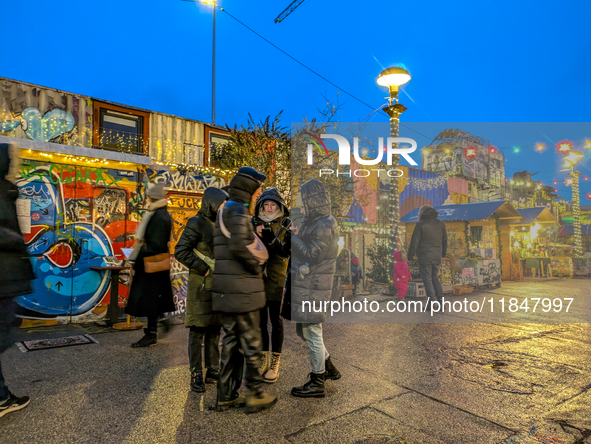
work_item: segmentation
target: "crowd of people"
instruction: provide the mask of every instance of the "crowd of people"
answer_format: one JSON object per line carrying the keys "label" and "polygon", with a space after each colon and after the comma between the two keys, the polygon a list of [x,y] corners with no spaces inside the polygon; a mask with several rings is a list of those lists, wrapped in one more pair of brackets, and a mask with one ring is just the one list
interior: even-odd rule
{"label": "crowd of people", "polygon": [[[276,188],[263,188],[267,176],[251,167],[242,167],[224,189],[212,187],[205,189],[198,214],[188,221],[175,247],[174,258],[189,269],[189,281],[186,301],[185,325],[188,329],[188,350],[191,391],[205,393],[207,384],[217,384],[216,411],[220,412],[235,407],[244,407],[247,413],[259,412],[274,405],[278,397],[265,391],[264,386],[278,381],[284,334],[284,318],[295,322],[297,334],[308,345],[311,369],[307,382],[292,389],[291,394],[297,397],[325,397],[325,380],[335,380],[341,377],[324,345],[322,330],[325,313],[305,313],[302,308],[305,301],[330,299],[337,258],[339,233],[336,221],[332,216],[329,193],[321,182],[312,180],[302,185],[297,196],[304,222],[298,228],[293,225],[284,199]],[[169,244],[173,221],[167,209],[166,193],[162,184],[149,184],[146,190],[146,210],[136,231],[134,248],[128,258],[132,266],[131,287],[125,312],[132,316],[148,318],[143,337],[132,344],[133,349],[157,345],[159,322],[167,331],[171,326],[162,316],[175,310],[170,274]],[[15,202],[18,197],[18,189],[10,179],[11,146],[0,143],[0,265],[11,272],[0,275],[0,354],[12,344],[11,329],[15,324],[16,297],[31,292],[34,275],[17,219]],[[30,402],[28,397],[17,397],[7,388],[0,366],[0,416],[26,407]],[[246,388],[245,394],[238,393],[244,381]]]}
{"label": "crowd of people", "polygon": [[[278,397],[265,391],[264,386],[278,381],[284,336],[284,319],[296,323],[296,333],[308,346],[311,370],[305,383],[292,389],[290,394],[297,397],[325,397],[325,380],[338,380],[341,376],[324,344],[322,327],[327,313],[303,310],[306,302],[330,300],[337,261],[339,233],[336,220],[331,214],[331,201],[326,187],[315,178],[299,187],[296,203],[304,219],[299,227],[292,224],[288,207],[277,188],[263,188],[266,176],[252,167],[242,167],[224,189],[212,187],[205,189],[198,214],[188,221],[174,251],[174,258],[189,269],[189,280],[186,302],[185,325],[188,329],[188,349],[191,391],[206,392],[206,384],[217,384],[216,411],[220,412],[235,407],[244,407],[247,413],[259,412],[274,405]],[[139,348],[157,345],[159,320],[166,313],[175,311],[171,281],[169,243],[173,221],[167,209],[166,193],[162,184],[149,184],[146,190],[147,208],[137,229],[135,246],[129,257],[133,270],[126,314],[148,318],[144,336],[131,347]],[[14,164],[11,144],[0,144],[0,267],[3,271],[0,275],[0,354],[12,345],[11,328],[15,325],[16,297],[32,292],[33,271],[16,215],[17,186],[10,180]],[[446,247],[445,227],[432,207],[423,207],[410,244],[409,259],[416,254],[427,294],[434,300],[441,298],[442,290],[437,275]],[[29,397],[17,397],[7,388],[0,365],[0,417],[29,405]],[[410,278],[406,255],[397,250],[394,283],[400,298],[405,296]],[[362,271],[357,257],[352,257],[350,266],[355,290]],[[247,389],[243,395],[238,392],[244,382]],[[163,320],[164,331],[170,330],[170,324]]]}

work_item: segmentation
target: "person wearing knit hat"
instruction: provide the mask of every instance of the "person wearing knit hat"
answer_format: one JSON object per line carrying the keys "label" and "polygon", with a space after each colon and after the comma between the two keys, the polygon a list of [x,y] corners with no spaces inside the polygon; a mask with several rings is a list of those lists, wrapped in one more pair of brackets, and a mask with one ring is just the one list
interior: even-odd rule
{"label": "person wearing knit hat", "polygon": [[144,337],[131,345],[135,348],[153,346],[157,344],[157,338],[158,318],[164,313],[176,311],[170,277],[170,271],[166,270],[149,273],[146,271],[144,259],[169,253],[168,243],[170,239],[172,227],[172,219],[167,210],[167,199],[163,184],[152,184],[148,185],[146,192],[147,197],[148,211],[144,214],[135,234],[136,242],[133,250],[128,259],[133,263],[133,276],[127,305],[125,310],[126,314],[138,317],[147,317],[148,324],[144,331]]}
{"label": "person wearing knit hat", "polygon": [[[262,184],[266,178],[264,174],[251,167],[241,167],[230,182],[229,199],[218,215],[214,231],[214,251],[215,267],[213,271],[212,296],[213,310],[221,313],[221,322],[225,333],[222,340],[221,364],[217,390],[217,399],[215,410],[219,412],[235,407],[246,406],[245,411],[250,414],[273,406],[277,400],[276,396],[263,392],[262,387],[264,382],[259,370],[262,355],[260,321],[260,310],[265,306],[266,300],[262,271],[264,263],[268,257],[267,250],[256,234],[252,219],[254,215],[256,202],[262,191]],[[241,386],[245,359],[246,363],[244,377],[248,392],[246,397],[239,395],[238,390]]]}

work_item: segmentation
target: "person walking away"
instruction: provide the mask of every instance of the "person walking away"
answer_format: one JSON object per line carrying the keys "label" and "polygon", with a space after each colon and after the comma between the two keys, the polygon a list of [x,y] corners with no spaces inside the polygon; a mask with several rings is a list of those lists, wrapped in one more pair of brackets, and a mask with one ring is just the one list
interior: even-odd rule
{"label": "person walking away", "polygon": [[[0,274],[0,354],[9,348],[13,342],[11,331],[16,325],[16,319],[15,312],[17,305],[15,298],[32,292],[32,286],[31,282],[35,277],[18,221],[16,207],[16,201],[19,195],[19,191],[16,185],[11,181],[16,174],[19,165],[17,152],[18,148],[15,144],[0,143],[0,270],[3,270]],[[18,397],[11,392],[6,384],[0,362],[0,417],[29,406],[30,400],[28,396]]]}
{"label": "person walking away", "polygon": [[[211,288],[215,263],[213,258],[215,222],[218,210],[225,202],[228,197],[228,193],[218,188],[210,187],[205,190],[202,198],[201,207],[197,215],[189,219],[183,232],[175,248],[175,258],[189,269],[189,281],[186,302],[185,325],[189,330],[188,352],[191,375],[190,389],[196,392],[206,392],[205,383],[212,383],[217,382],[219,375],[219,362],[220,358],[219,343],[221,326],[219,320],[219,315],[213,312],[212,305]],[[202,348],[205,344],[205,378],[203,374]]]}
{"label": "person walking away", "polygon": [[395,251],[393,255],[395,261],[394,272],[394,285],[397,291],[397,296],[400,300],[405,297],[407,292],[408,286],[410,279],[410,271],[408,265],[406,256],[404,251]]}
{"label": "person walking away", "polygon": [[447,234],[445,225],[442,221],[438,220],[438,213],[433,207],[426,205],[419,210],[419,221],[416,225],[412,235],[408,254],[408,258],[413,259],[416,254],[418,260],[420,273],[425,289],[427,295],[430,299],[431,303],[434,301],[442,302],[443,290],[438,275],[442,259],[447,253]]}
{"label": "person walking away", "polygon": [[359,282],[362,278],[362,273],[361,269],[359,265],[359,261],[358,257],[353,255],[351,259],[351,267],[353,290],[353,294],[354,298],[356,296],[357,288]]}
{"label": "person walking away", "polygon": [[312,369],[308,381],[302,386],[292,388],[291,395],[298,397],[325,397],[325,379],[339,379],[341,375],[332,362],[323,342],[322,325],[326,318],[326,312],[315,313],[313,309],[304,312],[303,302],[317,303],[330,300],[337,261],[339,233],[336,220],[331,214],[331,205],[329,193],[323,184],[314,179],[302,184],[298,194],[297,203],[300,207],[304,218],[301,229],[294,228],[292,236],[291,291],[292,320],[297,322],[296,331],[299,337],[307,343]]}
{"label": "person walking away", "polygon": [[[281,195],[274,186],[264,191],[257,202],[254,223],[256,232],[261,238],[269,253],[269,257],[263,275],[266,299],[266,306],[260,310],[260,322],[263,350],[260,370],[266,383],[273,383],[277,381],[279,374],[279,368],[284,336],[284,327],[280,312],[281,302],[291,247],[291,238],[289,212]],[[270,318],[271,325],[271,342],[269,339],[268,322]],[[270,342],[272,346],[272,355],[270,355],[271,350]]]}
{"label": "person walking away", "polygon": [[[143,216],[136,232],[136,242],[129,258],[133,263],[133,274],[131,286],[125,313],[132,316],[141,317],[147,317],[148,323],[144,331],[144,336],[138,341],[132,344],[133,348],[153,346],[157,345],[157,335],[158,319],[162,314],[176,311],[173,295],[170,274],[169,242],[172,226],[172,219],[167,210],[167,200],[163,184],[149,184],[147,191],[147,211]],[[154,268],[161,271],[152,272]]]}
{"label": "person walking away", "polygon": [[[220,375],[217,387],[217,401],[215,410],[219,412],[234,407],[246,405],[245,411],[250,414],[270,407],[276,403],[277,397],[262,391],[263,379],[259,371],[261,356],[260,310],[265,306],[265,297],[262,265],[268,258],[268,253],[262,242],[254,232],[252,218],[255,214],[255,204],[262,191],[261,186],[266,176],[252,167],[241,167],[230,182],[229,199],[218,215],[214,231],[214,254],[215,264],[212,287],[212,305],[214,310],[220,312],[223,332]],[[246,360],[246,368],[244,376],[248,393],[246,397],[239,395],[238,390],[242,382],[244,360]]]}

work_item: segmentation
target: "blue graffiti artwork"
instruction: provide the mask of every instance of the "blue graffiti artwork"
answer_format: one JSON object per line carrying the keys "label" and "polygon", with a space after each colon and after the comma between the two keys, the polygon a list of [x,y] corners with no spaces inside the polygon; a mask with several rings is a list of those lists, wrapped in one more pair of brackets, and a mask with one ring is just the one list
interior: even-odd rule
{"label": "blue graffiti artwork", "polygon": [[48,142],[56,138],[73,130],[75,124],[75,120],[71,112],[59,109],[55,109],[42,116],[40,111],[36,108],[27,108],[23,111],[21,125],[27,136],[34,140]]}
{"label": "blue graffiti artwork", "polygon": [[22,307],[45,316],[79,315],[93,309],[103,298],[109,288],[110,276],[109,271],[90,270],[90,267],[103,266],[104,256],[113,256],[113,248],[108,236],[100,227],[87,222],[73,222],[65,218],[64,209],[64,200],[61,185],[56,185],[56,177],[49,177],[49,167],[38,167],[30,179],[22,179],[17,182],[21,198],[31,200],[31,232],[27,237],[27,247],[37,278],[33,281],[34,293],[19,297],[17,301]]}
{"label": "blue graffiti artwork", "polygon": [[4,131],[8,132],[12,131],[17,127],[19,126],[21,122],[19,121],[5,120],[7,121],[0,122],[0,131]]}

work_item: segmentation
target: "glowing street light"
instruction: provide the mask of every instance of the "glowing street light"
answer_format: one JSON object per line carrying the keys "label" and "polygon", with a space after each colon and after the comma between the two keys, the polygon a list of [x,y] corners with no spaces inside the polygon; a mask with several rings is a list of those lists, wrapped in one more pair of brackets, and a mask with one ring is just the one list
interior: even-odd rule
{"label": "glowing street light", "polygon": [[[378,76],[377,82],[379,86],[388,87],[389,95],[387,98],[389,105],[383,108],[390,118],[390,133],[393,138],[399,137],[399,130],[400,116],[407,108],[403,105],[398,103],[398,97],[399,87],[409,82],[411,78],[410,74],[404,67],[398,66],[394,66],[383,70]],[[389,201],[392,214],[390,237],[390,247],[392,251],[399,250],[401,246],[401,233],[399,195],[399,178],[397,176],[390,178],[390,186]],[[390,291],[394,291],[393,280],[393,266],[389,267],[389,277]],[[395,154],[392,159],[392,168],[398,168],[399,156]],[[392,145],[394,149],[398,149],[398,142]]]}

